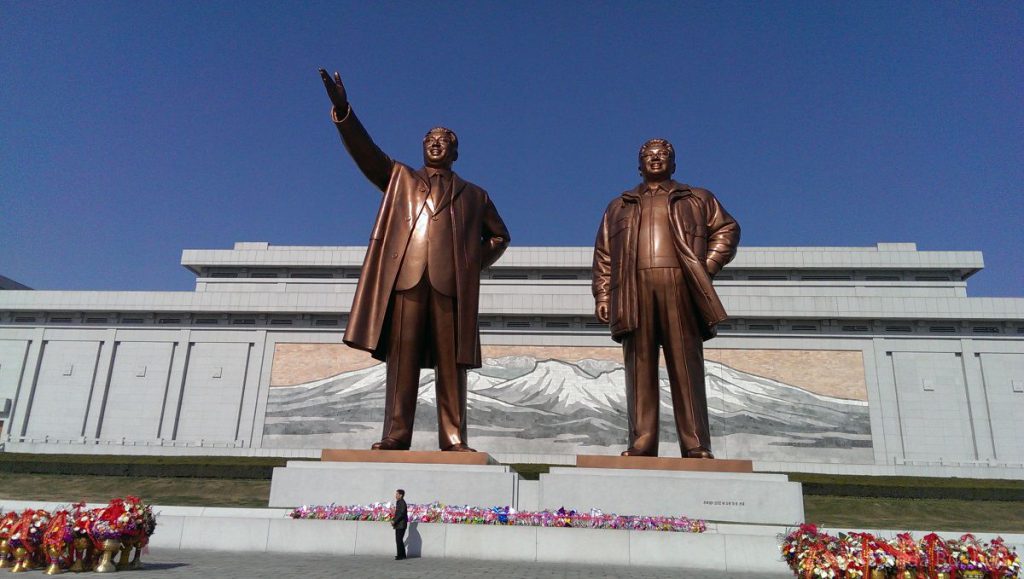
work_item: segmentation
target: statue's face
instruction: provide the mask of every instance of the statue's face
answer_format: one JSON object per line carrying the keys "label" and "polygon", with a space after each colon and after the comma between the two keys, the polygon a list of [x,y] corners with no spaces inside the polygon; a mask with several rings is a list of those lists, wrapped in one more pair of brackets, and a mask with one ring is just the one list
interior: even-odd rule
{"label": "statue's face", "polygon": [[662,180],[670,178],[675,170],[674,156],[670,150],[662,145],[658,144],[654,144],[644,148],[640,155],[640,171],[645,179],[654,180]]}
{"label": "statue's face", "polygon": [[443,168],[450,168],[457,157],[457,149],[453,144],[448,134],[443,131],[432,131],[425,136],[423,143],[424,162],[428,167]]}

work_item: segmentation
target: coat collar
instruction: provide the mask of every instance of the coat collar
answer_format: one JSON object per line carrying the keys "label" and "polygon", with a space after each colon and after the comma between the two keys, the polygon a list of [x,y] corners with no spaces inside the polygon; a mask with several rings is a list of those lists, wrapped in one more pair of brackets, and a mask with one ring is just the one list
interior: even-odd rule
{"label": "coat collar", "polygon": [[[692,194],[691,186],[670,179],[665,183],[669,187],[670,195],[670,200],[674,200],[681,197]],[[622,196],[625,201],[634,202],[638,201],[640,197],[646,189],[644,183],[640,183],[634,188],[623,193]]]}

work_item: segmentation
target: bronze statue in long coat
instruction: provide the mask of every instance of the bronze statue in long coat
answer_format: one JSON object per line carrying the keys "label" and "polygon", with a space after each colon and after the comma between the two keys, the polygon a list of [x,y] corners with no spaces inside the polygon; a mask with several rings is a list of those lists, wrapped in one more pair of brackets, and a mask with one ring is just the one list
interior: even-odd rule
{"label": "bronze statue in long coat", "polygon": [[440,449],[472,452],[466,443],[466,369],[481,366],[478,314],[480,271],[500,258],[510,241],[510,234],[485,190],[457,176],[450,168],[458,155],[458,139],[452,131],[438,127],[424,137],[424,167],[418,170],[391,159],[376,146],[348,103],[347,94],[337,72],[333,79],[321,68],[322,79],[333,104],[332,115],[344,145],[365,176],[384,194],[371,235],[344,336],[346,345],[368,351],[388,364],[384,434],[374,449],[395,450],[410,448],[420,368],[435,367]]}

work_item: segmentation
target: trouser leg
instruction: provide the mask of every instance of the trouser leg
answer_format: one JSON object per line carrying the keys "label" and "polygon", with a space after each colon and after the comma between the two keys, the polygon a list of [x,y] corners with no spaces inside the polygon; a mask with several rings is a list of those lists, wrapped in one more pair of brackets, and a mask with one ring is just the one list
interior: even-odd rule
{"label": "trouser leg", "polygon": [[407,528],[395,528],[396,552],[396,556],[401,559],[406,558],[406,551],[404,543],[404,536]]}
{"label": "trouser leg", "polygon": [[629,422],[629,448],[640,453],[656,456],[658,452],[659,430],[659,412],[658,345],[656,337],[656,326],[657,320],[653,318],[653,297],[649,291],[649,270],[639,270],[638,275],[638,327],[623,340],[627,406],[627,414]]}
{"label": "trouser leg", "polygon": [[421,352],[425,345],[430,287],[422,280],[418,285],[411,289],[395,293],[392,305],[388,348],[385,410],[383,438],[394,440],[407,447],[411,442],[419,382]]}
{"label": "trouser leg", "polygon": [[430,335],[435,363],[435,389],[437,405],[439,448],[444,449],[456,444],[467,443],[466,432],[467,385],[466,368],[457,365],[455,299],[431,290],[430,309]]}
{"label": "trouser leg", "polygon": [[698,325],[698,319],[681,269],[663,267],[659,275],[661,279],[655,286],[658,297],[659,334],[665,355],[670,384],[676,427],[683,456],[689,451],[698,449],[711,451],[711,444],[703,359],[703,343]]}

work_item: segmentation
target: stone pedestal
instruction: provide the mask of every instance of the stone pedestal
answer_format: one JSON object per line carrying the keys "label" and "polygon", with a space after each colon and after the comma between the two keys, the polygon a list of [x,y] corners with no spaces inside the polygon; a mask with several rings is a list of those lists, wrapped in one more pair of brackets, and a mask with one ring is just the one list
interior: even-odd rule
{"label": "stone pedestal", "polygon": [[497,506],[516,506],[518,499],[519,475],[506,466],[498,465],[485,453],[470,453],[403,451],[323,450],[323,462],[290,461],[285,468],[274,468],[269,503],[270,507],[295,507],[303,505],[328,504],[351,505],[393,501],[395,488],[406,489],[406,500],[412,503],[426,503],[437,501],[450,505]]}
{"label": "stone pedestal", "polygon": [[602,464],[604,468],[577,467],[573,468],[557,467],[540,477],[538,502],[541,509],[575,508],[580,510],[598,508],[605,512],[626,515],[681,515],[713,521],[764,524],[791,525],[803,522],[804,514],[801,485],[789,481],[786,475],[752,473],[748,461],[630,457],[581,457],[577,464]]}

